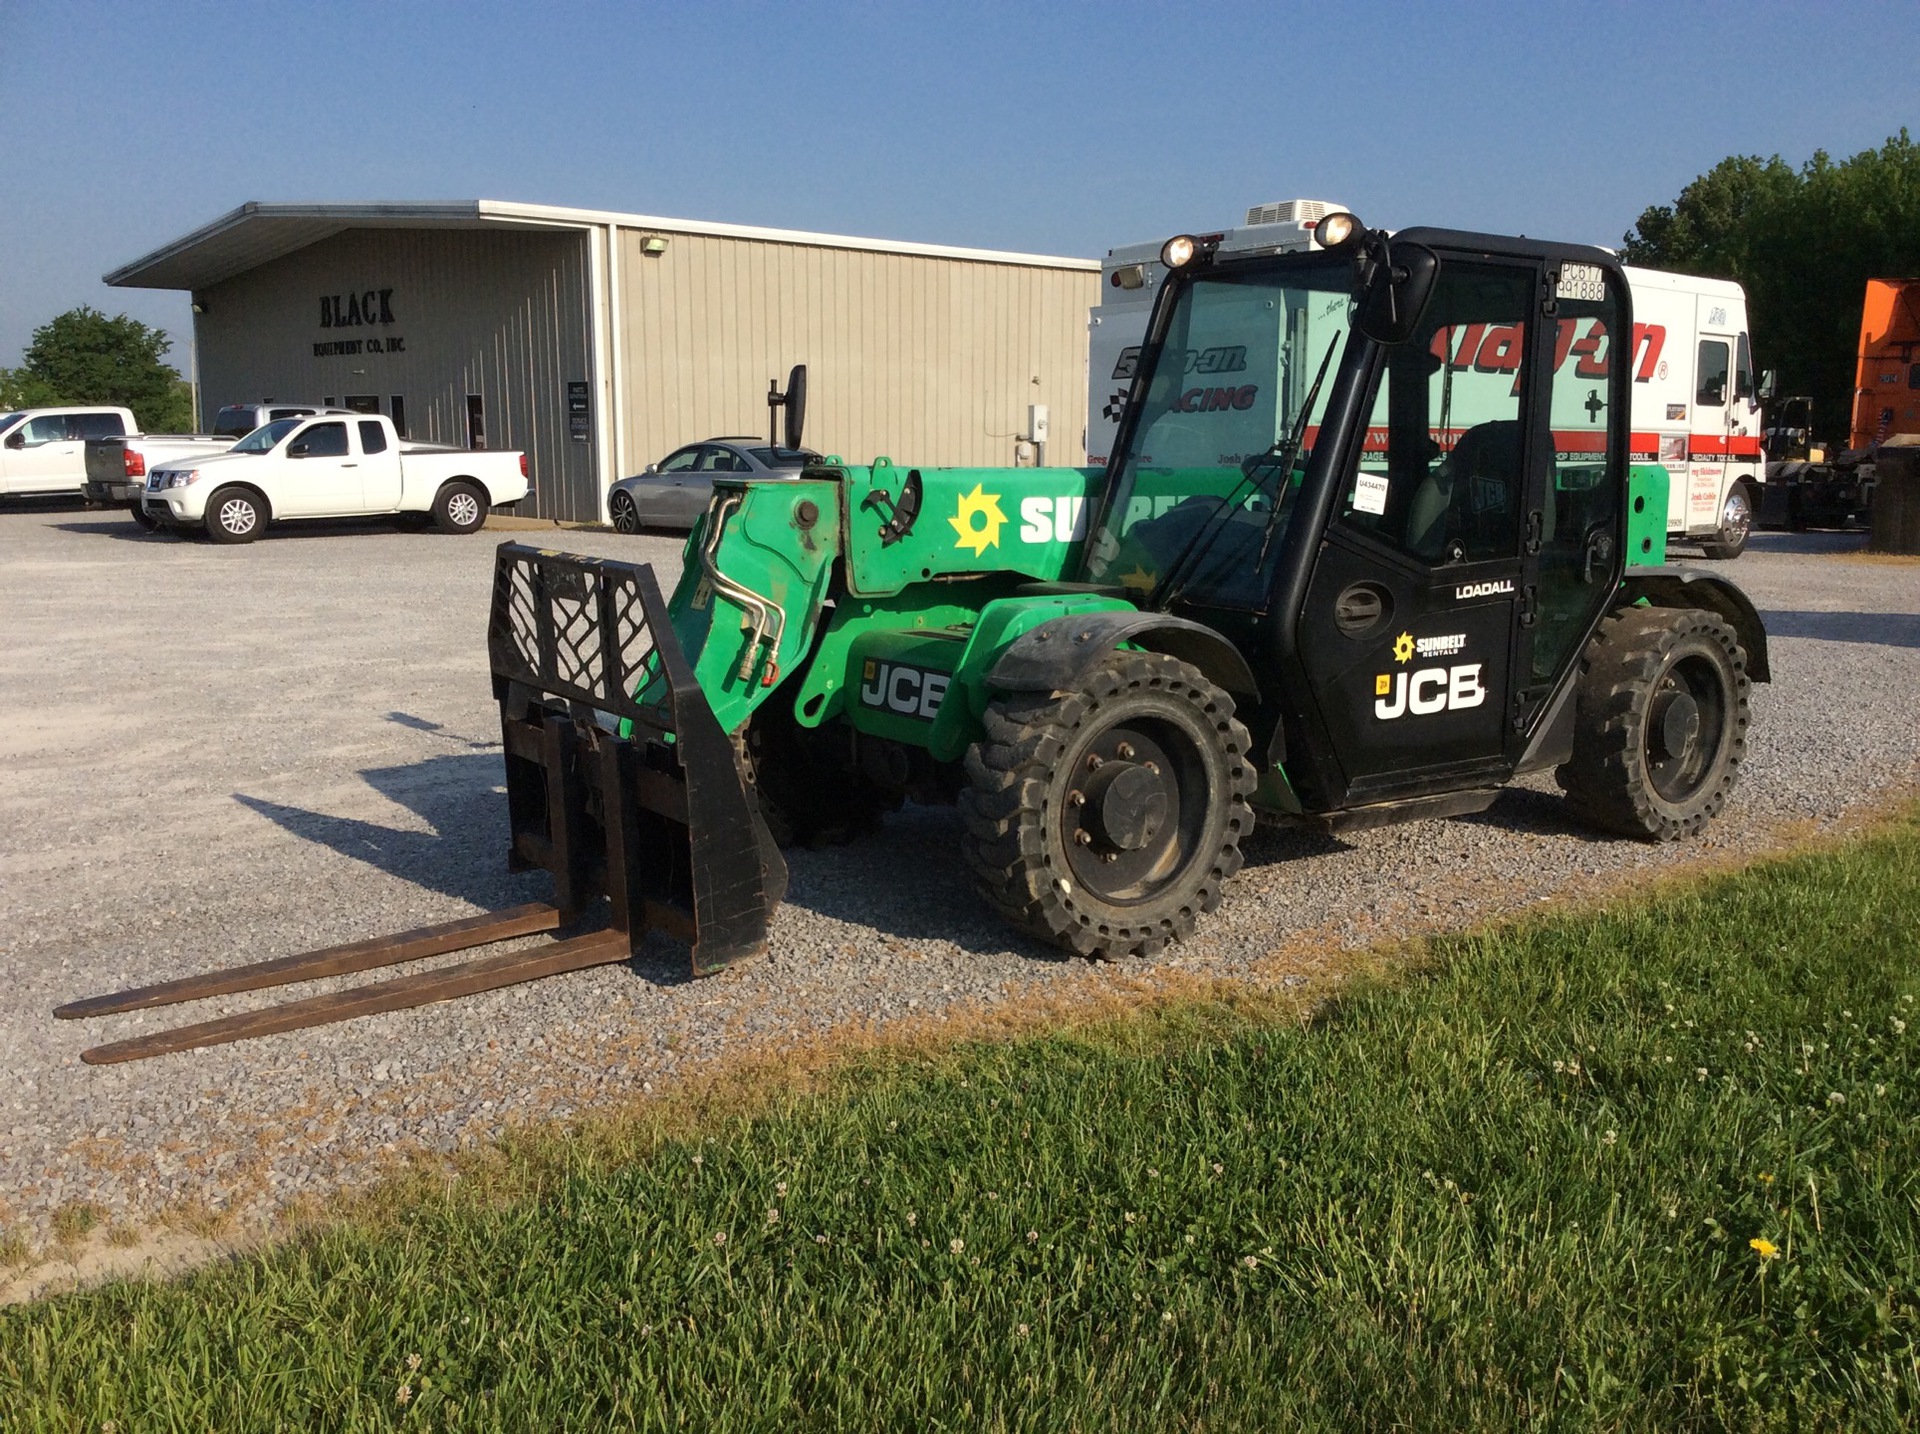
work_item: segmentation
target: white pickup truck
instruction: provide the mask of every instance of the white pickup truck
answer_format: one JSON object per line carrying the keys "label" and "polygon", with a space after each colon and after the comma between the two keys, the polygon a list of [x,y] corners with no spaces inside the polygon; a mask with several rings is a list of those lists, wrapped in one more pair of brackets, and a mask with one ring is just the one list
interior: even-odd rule
{"label": "white pickup truck", "polygon": [[131,434],[125,437],[88,438],[85,442],[85,480],[82,494],[92,504],[128,506],[135,521],[151,531],[156,522],[143,510],[144,492],[148,473],[161,466],[182,466],[189,460],[227,452],[236,440],[232,436]]}
{"label": "white pickup truck", "polygon": [[272,521],[363,515],[429,515],[442,532],[465,533],[480,529],[490,509],[512,507],[529,493],[526,457],[518,451],[474,451],[402,441],[386,416],[339,417],[328,415],[268,422],[219,455],[150,470],[143,496],[145,513],[160,524],[177,529],[203,528],[216,543],[252,542]]}
{"label": "white pickup truck", "polygon": [[86,440],[132,434],[138,429],[133,414],[127,408],[111,406],[39,407],[0,414],[0,494],[79,494],[86,479],[84,447]]}

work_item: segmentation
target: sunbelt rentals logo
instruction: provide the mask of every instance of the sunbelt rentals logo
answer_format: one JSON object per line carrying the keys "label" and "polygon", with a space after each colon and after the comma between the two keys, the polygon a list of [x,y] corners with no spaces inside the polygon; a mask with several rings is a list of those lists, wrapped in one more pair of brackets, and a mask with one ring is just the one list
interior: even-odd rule
{"label": "sunbelt rentals logo", "polygon": [[948,520],[957,533],[956,547],[969,549],[977,556],[983,556],[987,548],[999,546],[1000,531],[1007,519],[999,504],[1000,494],[984,494],[983,484],[977,483],[971,493],[960,495],[955,515]]}

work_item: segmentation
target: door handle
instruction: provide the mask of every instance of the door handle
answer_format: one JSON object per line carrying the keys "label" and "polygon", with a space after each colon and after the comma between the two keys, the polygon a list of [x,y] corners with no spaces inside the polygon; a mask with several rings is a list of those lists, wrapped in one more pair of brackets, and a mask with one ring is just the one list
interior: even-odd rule
{"label": "door handle", "polygon": [[343,468],[350,468],[357,467],[358,463],[346,462],[339,465]]}

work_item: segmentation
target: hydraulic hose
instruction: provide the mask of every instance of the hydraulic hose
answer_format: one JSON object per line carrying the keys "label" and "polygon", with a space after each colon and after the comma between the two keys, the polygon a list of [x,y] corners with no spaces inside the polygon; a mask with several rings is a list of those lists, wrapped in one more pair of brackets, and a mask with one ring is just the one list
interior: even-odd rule
{"label": "hydraulic hose", "polygon": [[769,642],[771,649],[767,670],[761,679],[762,685],[771,687],[777,679],[779,643],[784,631],[784,613],[776,603],[759,595],[722,572],[716,560],[716,550],[728,517],[742,502],[742,496],[734,492],[717,498],[711,510],[706,537],[699,555],[702,569],[716,591],[746,611],[752,621],[751,636],[737,676],[744,683],[752,683],[761,645]]}

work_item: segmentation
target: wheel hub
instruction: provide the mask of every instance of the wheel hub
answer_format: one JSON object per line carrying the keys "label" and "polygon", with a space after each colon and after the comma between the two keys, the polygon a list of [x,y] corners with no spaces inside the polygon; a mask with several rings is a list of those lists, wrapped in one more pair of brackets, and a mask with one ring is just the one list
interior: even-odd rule
{"label": "wheel hub", "polygon": [[1651,715],[1650,734],[1656,757],[1675,758],[1684,756],[1697,740],[1701,725],[1700,707],[1691,695],[1682,690],[1661,694]]}
{"label": "wheel hub", "polygon": [[1097,842],[1115,850],[1131,852],[1145,848],[1165,823],[1170,804],[1165,784],[1157,773],[1138,763],[1118,761],[1104,764],[1089,784],[1083,824]]}

